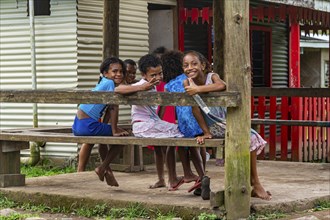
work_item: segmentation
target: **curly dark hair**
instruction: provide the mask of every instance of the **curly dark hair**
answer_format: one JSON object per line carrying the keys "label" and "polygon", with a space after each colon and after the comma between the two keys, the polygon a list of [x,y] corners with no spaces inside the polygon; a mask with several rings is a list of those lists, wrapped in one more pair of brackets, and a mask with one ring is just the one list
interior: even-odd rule
{"label": "curly dark hair", "polygon": [[134,60],[130,59],[126,59],[125,61],[124,59],[124,62],[126,65],[129,64],[133,66],[137,66],[136,62]]}
{"label": "curly dark hair", "polygon": [[146,74],[148,70],[148,68],[153,67],[161,66],[161,59],[156,56],[152,54],[147,54],[143,56],[142,56],[138,62],[138,67],[141,73]]}
{"label": "curly dark hair", "polygon": [[164,53],[161,58],[163,70],[163,81],[167,83],[171,80],[175,78],[183,73],[182,62],[183,57],[183,53],[179,51],[169,51],[165,53]]}
{"label": "curly dark hair", "polygon": [[108,71],[111,64],[118,63],[122,66],[123,74],[125,78],[126,72],[126,66],[124,62],[120,59],[116,57],[112,56],[112,57],[107,58],[101,63],[100,68],[100,73],[103,74],[103,73]]}
{"label": "curly dark hair", "polygon": [[205,64],[205,68],[204,73],[207,73],[212,71],[211,66],[208,60],[209,59],[206,59],[204,55],[199,52],[193,50],[189,50],[189,51],[184,52],[184,56],[188,55],[186,54],[191,54],[195,56],[199,59],[202,64]]}

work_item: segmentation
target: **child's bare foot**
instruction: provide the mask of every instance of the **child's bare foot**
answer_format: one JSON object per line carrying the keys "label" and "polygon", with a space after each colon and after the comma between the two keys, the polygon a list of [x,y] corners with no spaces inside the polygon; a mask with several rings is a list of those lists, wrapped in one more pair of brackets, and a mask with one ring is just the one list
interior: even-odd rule
{"label": "child's bare foot", "polygon": [[160,180],[158,181],[154,184],[149,186],[149,189],[153,189],[157,188],[166,187],[165,181],[164,180]]}
{"label": "child's bare foot", "polygon": [[204,134],[206,135],[196,137],[196,140],[198,144],[204,144],[206,138],[207,139],[212,139],[212,135],[210,134]]}
{"label": "child's bare foot", "polygon": [[118,187],[119,185],[114,176],[111,169],[110,168],[106,170],[105,177],[106,181],[108,185]]}
{"label": "child's bare foot", "polygon": [[269,200],[267,201],[271,200],[272,196],[271,198],[272,194],[268,191],[264,191],[266,190],[259,184],[255,185],[254,185],[252,190],[251,192],[251,196],[254,197],[259,198],[265,200]]}
{"label": "child's bare foot", "polygon": [[184,182],[186,183],[195,182],[199,179],[199,176],[193,174],[189,176],[185,176],[184,178]]}
{"label": "child's bare foot", "polygon": [[178,178],[177,178],[175,182],[171,183],[169,183],[169,187],[168,190],[170,191],[174,191],[178,189],[181,185],[185,183],[184,180],[184,178],[182,177]]}
{"label": "child's bare foot", "polygon": [[106,170],[102,169],[101,167],[97,167],[96,169],[95,167],[95,172],[98,176],[100,181],[104,181],[105,174]]}

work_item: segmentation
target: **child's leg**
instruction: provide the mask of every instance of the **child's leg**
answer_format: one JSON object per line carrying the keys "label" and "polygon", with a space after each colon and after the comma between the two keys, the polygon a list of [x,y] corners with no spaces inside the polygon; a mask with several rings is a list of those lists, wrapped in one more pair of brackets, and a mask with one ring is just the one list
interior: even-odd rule
{"label": "child's leg", "polygon": [[85,144],[82,144],[79,154],[78,163],[77,172],[80,172],[85,171],[86,166],[90,155],[91,153],[92,147],[93,149],[94,144],[89,144],[83,143]]}
{"label": "child's leg", "polygon": [[108,151],[108,145],[104,144],[99,144],[99,148],[98,151],[99,149],[99,154],[101,158],[102,162],[104,161],[107,155]]}
{"label": "child's leg", "polygon": [[197,180],[198,178],[198,176],[193,173],[191,169],[189,155],[189,151],[187,150],[183,147],[179,147],[178,150],[178,154],[182,163],[183,170],[184,174],[184,181],[185,183],[189,183]]}
{"label": "child's leg", "polygon": [[201,147],[200,150],[200,152],[202,160],[204,172],[205,172],[206,168],[206,147]]}
{"label": "child's leg", "polygon": [[184,183],[183,177],[178,178],[177,176],[176,169],[176,156],[175,151],[176,147],[172,147],[174,146],[170,147],[167,147],[166,158],[166,163],[168,172],[169,184],[169,190],[175,190]]}
{"label": "child's leg", "polygon": [[154,149],[155,155],[156,171],[157,169],[158,181],[154,184],[149,186],[149,188],[157,188],[164,187],[166,186],[164,178],[164,157],[162,148],[164,147],[155,146]]}
{"label": "child's leg", "polygon": [[257,158],[256,151],[252,151],[250,155],[251,155],[250,161],[251,171],[251,185],[252,187],[251,196],[254,197],[260,198],[264,200],[270,200],[271,198],[271,194],[269,191],[265,191],[259,180],[257,172]]}
{"label": "child's leg", "polygon": [[191,147],[189,148],[192,160],[192,161],[200,179],[204,176],[205,172],[204,173],[204,168],[202,158],[200,153],[200,149],[195,147]]}
{"label": "child's leg", "polygon": [[95,169],[96,174],[98,175],[100,180],[103,181],[105,176],[108,185],[115,186],[119,186],[119,185],[115,178],[109,165],[117,156],[120,152],[121,152],[122,148],[121,146],[111,146],[110,149],[109,149],[105,159],[101,165]]}

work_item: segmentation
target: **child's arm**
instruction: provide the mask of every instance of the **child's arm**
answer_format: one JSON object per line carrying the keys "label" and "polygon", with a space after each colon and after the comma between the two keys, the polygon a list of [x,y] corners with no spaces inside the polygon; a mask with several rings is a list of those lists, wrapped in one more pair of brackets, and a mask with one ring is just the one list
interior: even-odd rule
{"label": "child's arm", "polygon": [[212,78],[213,83],[208,85],[196,85],[192,79],[190,78],[187,79],[189,80],[184,80],[190,83],[184,84],[184,85],[186,92],[190,95],[195,95],[195,94],[211,92],[222,91],[226,89],[226,85],[224,81],[219,78],[218,74],[213,74],[211,80]]}
{"label": "child's arm", "polygon": [[134,85],[136,86],[128,85],[119,85],[119,86],[115,88],[115,92],[121,94],[126,95],[124,94],[129,94],[140,91],[144,91],[152,89],[152,88],[159,82],[155,80],[157,79],[153,79],[149,82],[145,82],[144,84],[140,85]]}
{"label": "child's arm", "polygon": [[[192,111],[195,118],[201,128],[203,132],[203,136],[199,136],[197,137],[196,138],[197,143],[202,144],[204,144],[204,139],[208,139],[212,138],[212,134],[210,132],[209,127],[208,127],[206,122],[203,116],[200,108],[198,107],[200,106],[192,106]],[[185,87],[189,85],[188,79],[187,79],[183,81],[184,87]],[[191,79],[190,80],[193,82]],[[197,84],[196,86],[198,87]]]}
{"label": "child's arm", "polygon": [[117,126],[118,123],[119,107],[118,105],[113,105],[111,109],[109,110],[110,112],[110,117],[111,125],[113,136],[128,136],[129,134],[128,132],[122,129]]}

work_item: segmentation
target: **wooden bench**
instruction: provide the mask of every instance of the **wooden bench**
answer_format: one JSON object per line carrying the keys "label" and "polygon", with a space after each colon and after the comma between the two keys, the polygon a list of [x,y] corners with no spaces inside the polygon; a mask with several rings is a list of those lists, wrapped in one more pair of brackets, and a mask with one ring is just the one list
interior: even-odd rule
{"label": "wooden bench", "polygon": [[[127,146],[125,154],[127,158],[129,166],[134,170],[134,145],[145,146],[149,145],[160,146],[180,146],[200,147],[201,145],[197,144],[195,138],[139,138],[131,136],[125,137],[87,136],[74,136],[71,131],[71,128],[67,127],[61,127],[57,128],[36,128],[20,129],[0,130],[0,187],[19,186],[25,185],[25,176],[20,173],[20,150],[29,149],[29,141],[44,142],[78,143],[103,144]],[[213,147],[224,147],[224,139],[207,139],[204,146]],[[140,158],[139,167],[143,166],[143,161],[141,161],[142,156],[142,152],[139,152]]]}

